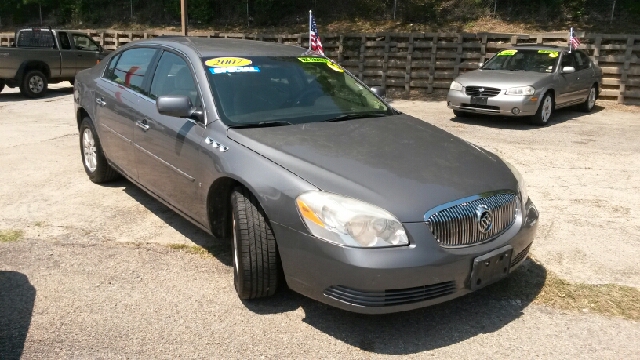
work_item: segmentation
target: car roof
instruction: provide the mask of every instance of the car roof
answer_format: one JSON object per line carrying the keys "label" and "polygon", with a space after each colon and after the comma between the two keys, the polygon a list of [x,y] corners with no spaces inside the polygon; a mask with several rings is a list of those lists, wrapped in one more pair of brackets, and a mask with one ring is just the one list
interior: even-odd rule
{"label": "car roof", "polygon": [[307,50],[299,46],[240,39],[214,38],[185,37],[181,36],[162,36],[155,38],[146,40],[136,41],[136,45],[153,44],[179,48],[184,46],[189,47],[199,53],[201,57],[230,56],[300,56]]}
{"label": "car roof", "polygon": [[516,45],[512,47],[512,49],[525,50],[525,49],[530,50],[547,50],[564,51],[568,51],[569,49],[568,47],[562,46],[553,45],[533,44],[523,44],[521,45]]}

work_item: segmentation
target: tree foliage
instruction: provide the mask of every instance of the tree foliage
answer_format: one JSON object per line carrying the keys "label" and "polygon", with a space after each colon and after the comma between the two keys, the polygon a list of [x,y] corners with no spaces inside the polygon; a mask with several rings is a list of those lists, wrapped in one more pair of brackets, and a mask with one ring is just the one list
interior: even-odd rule
{"label": "tree foliage", "polygon": [[[609,20],[614,0],[380,0],[188,0],[189,19],[192,24],[207,26],[249,24],[253,26],[283,26],[306,23],[308,9],[313,9],[319,21],[325,22],[360,19],[371,20],[390,20],[395,15],[397,21],[439,24],[457,22],[466,22],[486,16],[497,16],[507,20],[522,19],[533,21],[556,21],[579,20],[588,22]],[[0,18],[5,26],[35,24],[39,18],[38,7],[42,6],[45,22],[52,25],[74,25],[116,26],[120,24],[133,23],[155,26],[177,25],[180,18],[180,0],[0,0]],[[626,19],[632,21],[640,16],[640,0],[616,0],[615,19]]]}

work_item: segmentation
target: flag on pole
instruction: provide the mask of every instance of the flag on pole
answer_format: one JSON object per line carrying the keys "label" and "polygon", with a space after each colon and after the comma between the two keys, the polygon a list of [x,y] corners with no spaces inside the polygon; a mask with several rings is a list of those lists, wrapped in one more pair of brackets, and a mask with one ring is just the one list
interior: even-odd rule
{"label": "flag on pole", "polygon": [[574,36],[573,28],[571,28],[570,33],[569,41],[570,53],[572,49],[577,49],[580,45],[581,44],[579,39],[578,38]]}
{"label": "flag on pole", "polygon": [[309,11],[309,17],[310,15],[309,23],[310,35],[309,50],[317,52],[324,55],[322,43],[321,43],[317,28],[315,19],[311,11]]}

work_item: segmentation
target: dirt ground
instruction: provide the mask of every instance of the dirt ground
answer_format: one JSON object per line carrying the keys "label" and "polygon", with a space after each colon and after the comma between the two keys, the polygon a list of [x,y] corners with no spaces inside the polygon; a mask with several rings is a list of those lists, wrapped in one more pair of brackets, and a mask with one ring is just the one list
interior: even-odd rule
{"label": "dirt ground", "polygon": [[[23,358],[110,358],[117,357],[168,358],[225,357],[376,358],[391,355],[473,358],[511,358],[515,354],[529,358],[640,358],[640,325],[636,322],[590,314],[561,311],[523,301],[495,298],[489,289],[439,306],[391,316],[369,317],[338,311],[288,291],[262,302],[241,302],[233,292],[229,247],[214,240],[124,179],[102,187],[88,181],[81,164],[71,88],[60,84],[43,100],[25,100],[14,90],[5,90],[0,96],[0,229],[24,230],[24,238],[14,243],[0,243],[0,359],[19,353],[12,349],[24,345]],[[588,116],[571,110],[559,111],[550,125],[541,129],[517,120],[489,118],[454,119],[443,102],[394,101],[396,107],[500,155],[520,169],[528,185],[529,193],[541,212],[540,229],[532,252],[543,267],[572,282],[613,283],[640,287],[640,117],[632,111],[609,110],[600,106]],[[213,257],[169,249],[168,244],[205,244]],[[517,282],[527,278],[524,270],[508,281]]]}

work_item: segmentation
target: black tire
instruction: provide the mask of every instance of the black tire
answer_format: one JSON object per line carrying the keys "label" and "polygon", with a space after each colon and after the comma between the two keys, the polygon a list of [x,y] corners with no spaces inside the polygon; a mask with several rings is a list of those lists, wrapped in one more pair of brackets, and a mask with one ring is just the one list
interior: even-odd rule
{"label": "black tire", "polygon": [[0,80],[0,93],[2,92],[5,86],[5,80],[1,79]]}
{"label": "black tire", "polygon": [[240,299],[251,299],[270,296],[276,292],[280,281],[281,267],[275,237],[264,212],[257,200],[249,190],[243,187],[238,187],[231,193],[231,200],[232,214],[231,218],[232,236],[232,251],[234,270],[234,283],[236,291]]}
{"label": "black tire", "polygon": [[40,71],[36,70],[28,71],[23,80],[20,87],[20,92],[24,95],[30,98],[39,98],[45,95],[47,91],[48,86],[48,82],[46,76]]}
{"label": "black tire", "polygon": [[466,118],[470,116],[470,114],[466,112],[457,110],[453,110],[453,113],[455,117],[459,117]]}
{"label": "black tire", "polygon": [[592,111],[593,107],[595,106],[595,102],[597,98],[597,88],[595,85],[590,88],[589,95],[588,95],[586,100],[582,104],[578,105],[578,107],[580,111],[588,113]]}
{"label": "black tire", "polygon": [[[104,154],[95,128],[91,119],[87,117],[85,117],[82,122],[79,131],[79,138],[82,162],[85,171],[91,181],[97,184],[104,183],[115,179],[119,177],[117,171],[110,166]],[[87,153],[85,152],[84,141],[85,132],[90,132],[93,143],[93,151],[95,154],[95,164],[86,160]]]}
{"label": "black tire", "polygon": [[549,120],[554,113],[555,105],[554,100],[550,93],[546,93],[541,100],[540,105],[535,115],[531,117],[530,122],[535,125],[540,126],[544,126],[548,124]]}

